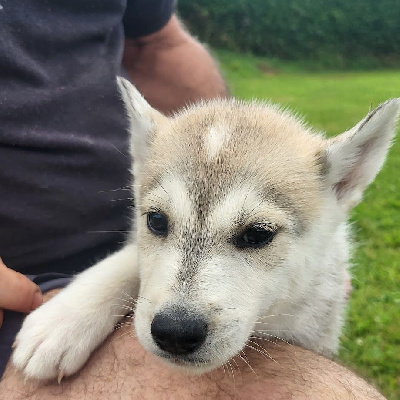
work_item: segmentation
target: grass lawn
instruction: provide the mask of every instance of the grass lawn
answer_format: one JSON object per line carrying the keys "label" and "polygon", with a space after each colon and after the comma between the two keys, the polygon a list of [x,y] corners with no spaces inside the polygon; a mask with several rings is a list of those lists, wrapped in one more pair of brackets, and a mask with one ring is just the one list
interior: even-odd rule
{"label": "grass lawn", "polygon": [[[353,228],[357,243],[354,253],[353,282],[354,289],[350,300],[346,327],[343,333],[339,359],[346,365],[371,381],[390,399],[400,399],[400,139],[398,138],[391,150],[386,164],[376,180],[367,191],[363,202],[353,212]],[[268,99],[287,106],[301,114],[313,126],[325,131],[330,135],[338,134],[355,124],[368,112],[370,105],[375,106],[391,97],[400,97],[400,71],[383,70],[372,72],[308,72],[295,65],[220,51],[216,53],[234,96],[246,99]]]}

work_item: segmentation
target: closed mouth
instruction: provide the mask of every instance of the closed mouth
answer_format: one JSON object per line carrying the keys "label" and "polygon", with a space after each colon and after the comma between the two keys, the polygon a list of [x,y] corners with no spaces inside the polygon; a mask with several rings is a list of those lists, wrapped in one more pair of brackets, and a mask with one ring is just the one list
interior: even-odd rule
{"label": "closed mouth", "polygon": [[189,357],[179,357],[165,353],[161,354],[156,355],[167,361],[173,364],[178,366],[197,367],[205,366],[210,364],[210,361],[199,358]]}

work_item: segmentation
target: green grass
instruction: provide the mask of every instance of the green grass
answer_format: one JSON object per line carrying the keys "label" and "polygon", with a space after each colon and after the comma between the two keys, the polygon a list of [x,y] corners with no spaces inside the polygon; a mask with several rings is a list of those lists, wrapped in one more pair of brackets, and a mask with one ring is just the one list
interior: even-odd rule
{"label": "green grass", "polygon": [[[354,289],[350,300],[346,327],[342,337],[342,344],[339,356],[340,361],[372,382],[390,399],[400,399],[400,175],[400,139],[392,147],[386,164],[375,182],[368,188],[363,201],[354,211],[352,217],[357,246],[354,252],[353,283]],[[306,72],[298,65],[217,51],[217,57],[234,96],[245,99],[268,99],[287,106],[304,116],[311,125],[325,131],[330,135],[338,134],[352,126],[368,112],[370,105],[374,107],[388,98],[400,96],[400,71],[385,70],[372,72]]]}

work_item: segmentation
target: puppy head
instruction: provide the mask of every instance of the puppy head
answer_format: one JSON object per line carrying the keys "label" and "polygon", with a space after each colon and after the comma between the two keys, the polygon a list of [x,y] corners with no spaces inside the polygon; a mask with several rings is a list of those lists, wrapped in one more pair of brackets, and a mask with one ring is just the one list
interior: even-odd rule
{"label": "puppy head", "polygon": [[119,84],[131,122],[134,185],[136,212],[134,236],[138,244],[141,286],[135,321],[136,334],[144,347],[171,364],[197,373],[220,366],[243,349],[257,322],[278,304],[285,304],[289,309],[312,283],[320,262],[350,208],[360,199],[362,192],[379,171],[391,141],[399,108],[399,100],[384,103],[354,128],[333,140],[327,140],[312,131],[291,115],[272,105],[219,100],[190,107],[171,118],[167,118],[151,108],[130,83],[120,79]]}

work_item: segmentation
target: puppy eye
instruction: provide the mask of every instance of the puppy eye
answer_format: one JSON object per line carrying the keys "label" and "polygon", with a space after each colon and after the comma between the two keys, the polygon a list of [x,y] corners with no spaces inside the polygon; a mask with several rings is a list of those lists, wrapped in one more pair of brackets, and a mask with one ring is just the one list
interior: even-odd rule
{"label": "puppy eye", "polygon": [[156,235],[162,236],[166,236],[168,233],[168,220],[166,216],[160,213],[155,212],[151,212],[147,214],[147,225],[149,230]]}
{"label": "puppy eye", "polygon": [[277,232],[276,230],[272,230],[259,226],[252,226],[243,232],[234,239],[234,245],[239,248],[259,248],[265,246],[270,243],[273,239]]}

